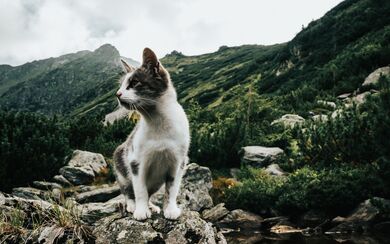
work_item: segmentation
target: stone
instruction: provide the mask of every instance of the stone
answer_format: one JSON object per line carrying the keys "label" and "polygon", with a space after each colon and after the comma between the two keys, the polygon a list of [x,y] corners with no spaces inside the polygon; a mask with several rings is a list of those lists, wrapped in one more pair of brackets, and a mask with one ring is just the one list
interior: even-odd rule
{"label": "stone", "polygon": [[272,122],[271,125],[281,125],[285,127],[294,127],[294,126],[303,124],[305,121],[306,120],[302,117],[298,115],[294,114],[285,114],[280,118]]}
{"label": "stone", "polygon": [[80,210],[82,218],[82,220],[89,224],[93,224],[94,223],[98,220],[116,213],[120,212],[121,208],[124,206],[125,202],[123,195],[120,195],[106,202],[90,203],[89,203],[78,205],[78,209]]}
{"label": "stone", "polygon": [[302,230],[288,225],[274,225],[270,230],[271,233],[280,234],[300,233],[302,233]]}
{"label": "stone", "polygon": [[225,204],[224,203],[220,203],[213,207],[214,208],[204,210],[201,217],[207,221],[213,222],[213,223],[221,219],[226,216],[229,212],[229,210],[225,208]]}
{"label": "stone", "polygon": [[[200,166],[194,163],[191,163],[186,166],[182,181],[181,188],[177,200],[178,203],[181,208],[194,211],[198,211],[209,208],[213,207],[213,201],[208,191],[212,188],[212,177],[211,172],[209,168]],[[151,197],[151,201],[155,204],[161,206],[163,205],[164,198],[165,192],[165,185],[160,190]]]}
{"label": "stone", "polygon": [[64,176],[60,175],[57,175],[53,177],[53,181],[63,186],[64,187],[71,187],[72,185]]}
{"label": "stone", "polygon": [[343,100],[351,96],[353,94],[351,93],[345,93],[343,94],[342,94],[336,97],[340,100]]}
{"label": "stone", "polygon": [[60,184],[51,182],[41,181],[34,181],[33,183],[34,187],[35,187],[41,190],[48,190],[57,189],[55,188],[59,189],[63,187]]}
{"label": "stone", "polygon": [[318,99],[317,104],[328,107],[334,109],[337,107],[336,103],[329,101],[319,100]]}
{"label": "stone", "polygon": [[12,195],[22,198],[28,199],[32,199],[39,200],[44,199],[46,194],[45,193],[44,191],[35,188],[29,187],[18,187],[12,189]]}
{"label": "stone", "polygon": [[105,202],[119,195],[120,194],[120,190],[119,185],[115,185],[107,187],[102,187],[94,190],[81,193],[76,195],[76,201],[80,203],[95,202]]}
{"label": "stone", "polygon": [[200,218],[198,213],[193,211],[184,211],[180,217],[174,221],[165,219],[161,214],[155,214],[149,219],[142,222],[134,220],[132,216],[122,217],[117,214],[101,219],[96,223],[96,227],[93,233],[96,237],[96,243],[130,243],[165,243],[169,244],[184,243],[202,243],[206,244],[223,243],[227,243],[222,234],[218,233],[211,223],[208,223]]}
{"label": "stone", "polygon": [[215,223],[218,227],[223,228],[230,228],[234,229],[241,228],[239,229],[251,230],[258,229],[262,226],[263,219],[262,217],[253,213],[239,209],[236,209],[227,214],[224,218],[220,220]]}
{"label": "stone", "polygon": [[380,77],[383,76],[389,76],[390,74],[390,66],[386,66],[377,69],[373,72],[367,76],[362,85],[362,87],[365,87],[375,85],[378,83]]}
{"label": "stone", "polygon": [[287,174],[282,170],[278,164],[272,164],[268,166],[267,167],[264,171],[271,175],[278,176],[283,176]]}
{"label": "stone", "polygon": [[364,103],[367,99],[368,96],[372,94],[371,93],[370,91],[366,91],[366,92],[359,94],[358,95],[351,98],[352,103],[355,103],[356,105],[360,105]]}
{"label": "stone", "polygon": [[86,151],[76,150],[73,153],[71,160],[68,162],[68,166],[75,167],[84,167],[82,168],[88,167],[92,169],[95,174],[100,174],[102,170],[106,168],[107,164],[102,154],[95,153]]}
{"label": "stone", "polygon": [[327,122],[328,120],[328,116],[326,115],[314,115],[312,118],[312,120],[318,122],[316,121],[321,122]]}
{"label": "stone", "polygon": [[245,165],[255,167],[263,167],[270,164],[275,163],[280,157],[284,155],[284,151],[281,149],[277,147],[273,147],[253,146],[246,146],[241,149],[242,159],[241,157],[241,162]]}
{"label": "stone", "polygon": [[[339,225],[333,228],[328,231],[329,234],[338,233],[362,232],[366,232],[376,223],[382,219],[390,217],[381,209],[390,209],[390,201],[382,198],[374,197],[363,202],[348,216],[344,218],[342,217],[337,217],[331,222]],[[381,205],[383,207],[377,207]]]}
{"label": "stone", "polygon": [[91,168],[87,168],[68,166],[64,166],[59,171],[61,175],[62,175],[70,182],[74,185],[77,185],[88,184],[92,183],[95,177],[95,175],[92,169]]}

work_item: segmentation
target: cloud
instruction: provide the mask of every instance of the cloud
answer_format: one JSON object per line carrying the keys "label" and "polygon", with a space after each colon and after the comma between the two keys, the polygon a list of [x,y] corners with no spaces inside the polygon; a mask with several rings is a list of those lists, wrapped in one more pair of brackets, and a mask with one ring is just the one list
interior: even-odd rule
{"label": "cloud", "polygon": [[105,43],[110,43],[117,47],[123,56],[139,59],[142,49],[146,46],[153,48],[160,57],[174,50],[179,50],[186,54],[191,55],[214,51],[221,45],[262,44],[270,44],[288,41],[300,30],[302,25],[306,25],[313,19],[317,19],[342,0],[324,0],[320,1],[302,0],[291,1],[277,0],[273,1],[253,0],[240,1],[220,0],[183,0],[179,1],[171,0],[119,0],[113,1],[91,0],[0,0],[0,63],[7,63],[15,65],[38,59],[46,58],[86,49],[93,50]]}

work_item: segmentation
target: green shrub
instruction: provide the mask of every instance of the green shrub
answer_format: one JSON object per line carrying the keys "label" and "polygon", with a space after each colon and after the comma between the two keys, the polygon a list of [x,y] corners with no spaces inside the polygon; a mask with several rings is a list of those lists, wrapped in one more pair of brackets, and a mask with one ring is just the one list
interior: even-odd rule
{"label": "green shrub", "polygon": [[42,115],[24,112],[10,112],[0,111],[0,191],[9,191],[12,187],[19,186],[24,186],[35,180],[48,180],[58,172],[59,168],[63,166],[65,157],[70,153],[69,143],[65,126],[55,117],[50,118]]}

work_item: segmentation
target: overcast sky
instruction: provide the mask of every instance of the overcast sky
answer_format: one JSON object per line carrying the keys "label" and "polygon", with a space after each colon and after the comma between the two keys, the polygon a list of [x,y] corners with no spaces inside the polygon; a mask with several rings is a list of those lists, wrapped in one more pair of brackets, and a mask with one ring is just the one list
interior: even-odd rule
{"label": "overcast sky", "polygon": [[302,25],[306,26],[311,20],[319,18],[342,0],[240,0],[88,0],[0,0],[0,64],[8,64],[17,65],[34,60],[57,56],[68,53],[86,49],[93,50],[105,43],[111,43],[120,51],[121,55],[139,60],[143,48],[147,46],[153,49],[161,57],[173,50],[178,50],[187,55],[201,54],[214,51],[223,45],[233,46],[245,44],[271,44],[285,42],[293,38],[301,29]]}

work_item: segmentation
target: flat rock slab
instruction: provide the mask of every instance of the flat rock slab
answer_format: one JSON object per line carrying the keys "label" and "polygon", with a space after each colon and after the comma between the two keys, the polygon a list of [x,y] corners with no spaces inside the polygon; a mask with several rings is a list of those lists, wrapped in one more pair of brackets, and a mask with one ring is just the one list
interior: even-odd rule
{"label": "flat rock slab", "polygon": [[34,187],[35,187],[42,190],[47,190],[60,189],[63,187],[60,184],[51,182],[41,181],[34,181],[33,183]]}
{"label": "flat rock slab", "polygon": [[280,157],[284,155],[284,151],[281,149],[277,147],[273,147],[253,146],[247,146],[242,148],[241,152],[242,156],[241,162],[245,165],[255,167],[263,167],[276,162]]}
{"label": "flat rock slab", "polygon": [[64,166],[59,171],[61,175],[62,175],[70,182],[74,185],[79,185],[88,184],[92,183],[95,177],[95,175],[92,169],[91,168],[87,168],[68,166]]}
{"label": "flat rock slab", "polygon": [[203,244],[226,243],[226,241],[222,234],[217,232],[215,228],[213,228],[211,223],[208,223],[200,218],[198,212],[186,211],[175,221],[165,219],[161,214],[154,214],[151,219],[146,220],[142,222],[134,220],[131,216],[127,217],[122,217],[119,215],[115,215],[99,220],[96,225],[97,226],[93,232],[97,238],[95,243],[130,243],[165,243],[170,244],[183,243],[199,243]]}
{"label": "flat rock slab", "polygon": [[298,115],[294,114],[285,114],[280,118],[272,122],[271,125],[281,125],[285,127],[289,127],[291,128],[297,125],[300,125],[305,122],[305,119],[302,117]]}
{"label": "flat rock slab", "polygon": [[95,202],[104,202],[109,200],[119,195],[120,193],[120,189],[118,185],[114,185],[112,186],[99,188],[97,189],[81,193],[77,195],[76,196],[76,201],[80,203]]}
{"label": "flat rock slab", "polygon": [[202,218],[213,223],[221,219],[226,216],[229,212],[229,210],[225,208],[225,204],[223,203],[221,203],[217,205],[210,209],[208,209],[204,210],[202,214]]}
{"label": "flat rock slab", "polygon": [[12,189],[12,195],[22,198],[36,200],[40,200],[45,198],[45,191],[40,190],[35,188],[29,187],[18,187]]}

